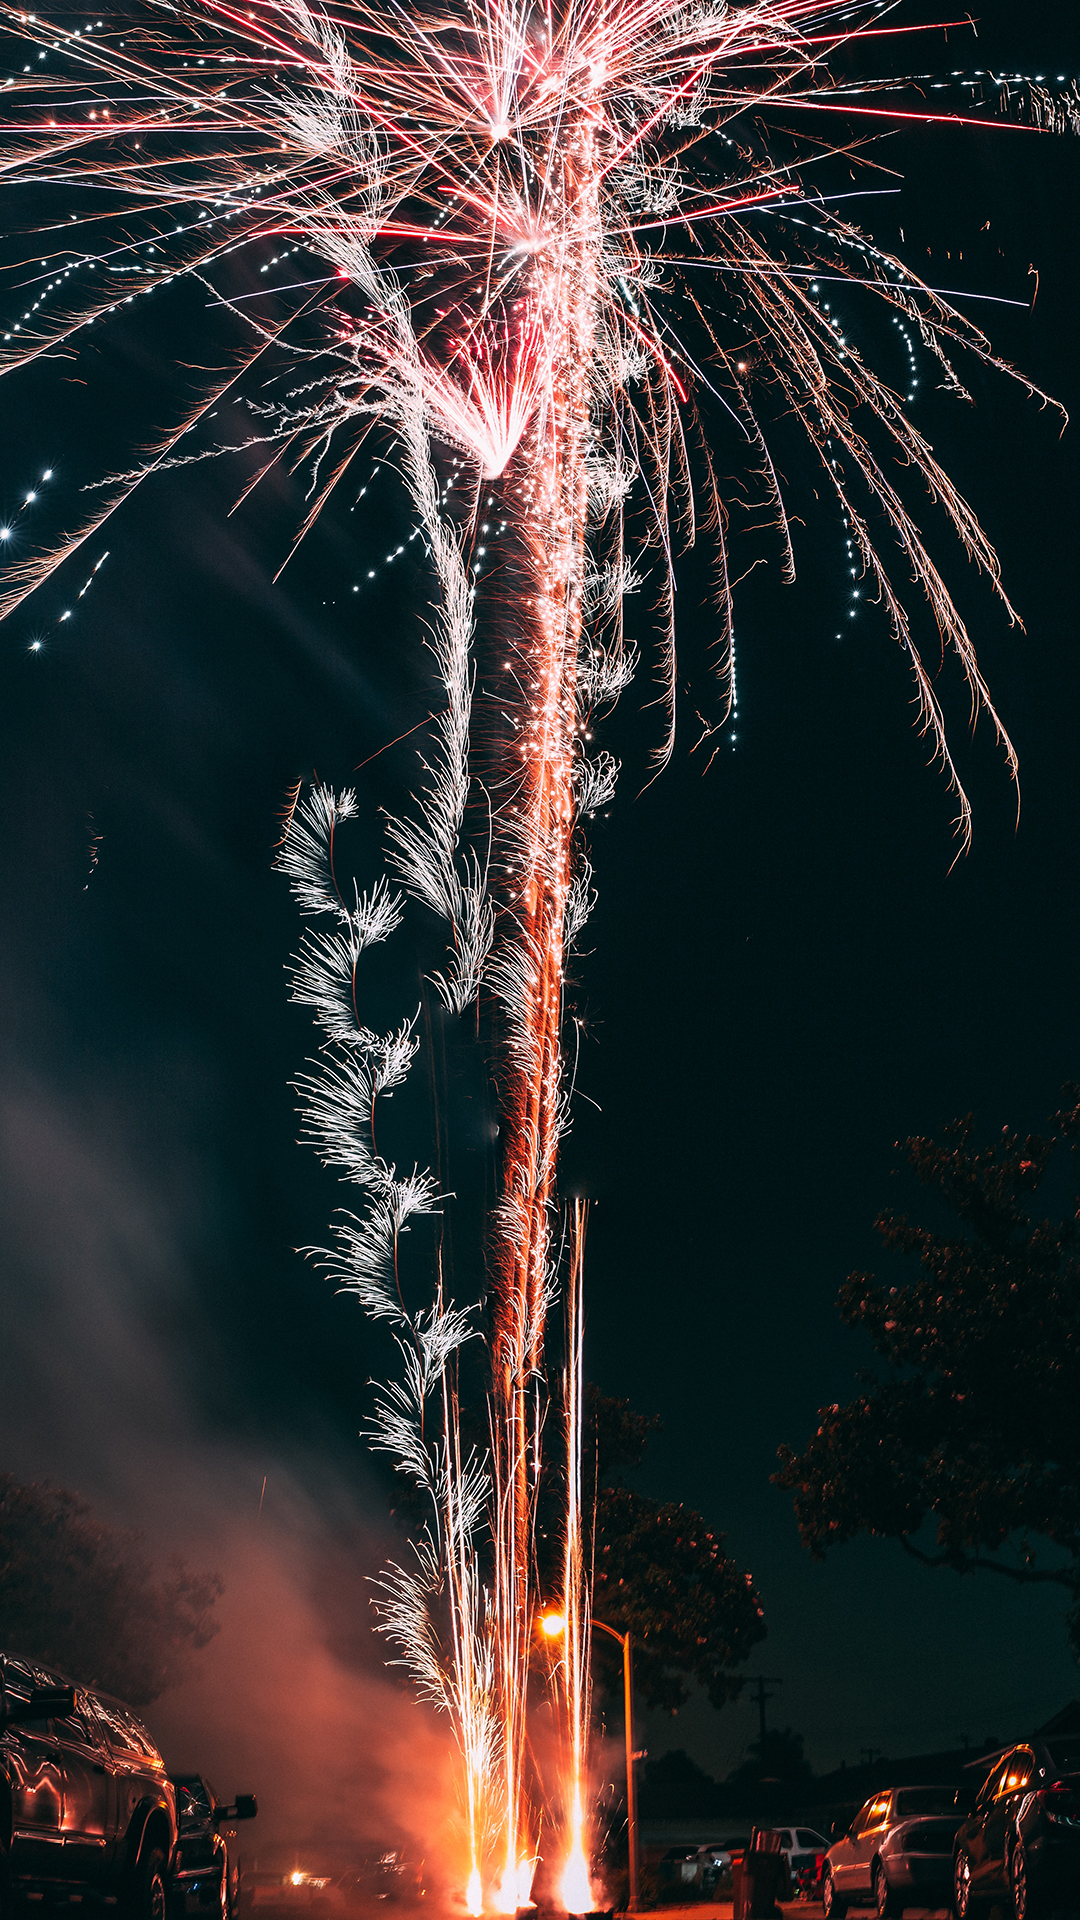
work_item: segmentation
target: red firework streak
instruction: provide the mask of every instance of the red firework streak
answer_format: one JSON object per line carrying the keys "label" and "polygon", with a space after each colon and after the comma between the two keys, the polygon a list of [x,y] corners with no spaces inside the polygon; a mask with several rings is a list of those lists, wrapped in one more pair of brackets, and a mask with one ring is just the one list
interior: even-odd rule
{"label": "red firework streak", "polygon": [[543,1368],[543,1331],[551,1287],[550,1235],[562,1104],[564,943],[579,760],[577,671],[582,641],[585,582],[590,377],[594,361],[602,229],[599,206],[598,103],[581,103],[558,156],[559,177],[551,184],[558,244],[536,258],[536,303],[547,319],[551,356],[550,398],[509,472],[524,487],[527,504],[519,519],[525,573],[516,664],[527,707],[514,782],[517,812],[499,816],[511,878],[506,905],[518,967],[520,1000],[505,1008],[509,1031],[503,1078],[503,1153],[494,1240],[496,1310],[493,1340],[496,1389],[499,1638],[502,1682],[507,1829],[501,1903],[507,1910],[520,1899],[528,1848],[519,1829],[528,1644],[532,1620],[530,1590],[533,1442],[532,1389]]}

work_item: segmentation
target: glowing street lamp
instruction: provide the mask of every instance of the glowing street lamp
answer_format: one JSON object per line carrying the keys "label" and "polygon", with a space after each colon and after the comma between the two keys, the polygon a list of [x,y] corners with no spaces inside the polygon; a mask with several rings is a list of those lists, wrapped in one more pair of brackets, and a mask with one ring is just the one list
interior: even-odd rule
{"label": "glowing street lamp", "polygon": [[[622,1633],[593,1617],[590,1626],[607,1634],[621,1644],[623,1658],[625,1750],[627,1802],[629,1879],[629,1894],[627,1911],[633,1913],[639,1910],[640,1894],[639,1855],[634,1764],[635,1757],[633,1737],[633,1681],[632,1638],[630,1632]],[[561,1638],[566,1632],[566,1620],[562,1614],[553,1612],[541,1616],[539,1623],[542,1633],[549,1639]]]}

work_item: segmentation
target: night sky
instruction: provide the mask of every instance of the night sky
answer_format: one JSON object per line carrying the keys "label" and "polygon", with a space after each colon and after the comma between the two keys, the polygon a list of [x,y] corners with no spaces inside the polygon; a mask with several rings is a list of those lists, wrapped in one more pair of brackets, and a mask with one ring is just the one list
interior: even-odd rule
{"label": "night sky", "polygon": [[[973,1110],[981,1135],[1042,1124],[1066,1078],[1079,1075],[1076,533],[1077,432],[999,375],[972,374],[973,409],[940,392],[922,350],[917,420],[995,542],[1026,632],[1011,627],[931,511],[926,518],[1021,759],[1022,813],[987,724],[970,734],[960,677],[946,669],[941,692],[976,817],[973,851],[954,865],[953,804],[912,725],[911,683],[877,610],[852,618],[842,532],[794,439],[782,445],[797,527],[798,584],[784,589],[770,536],[736,601],[739,720],[712,760],[695,746],[715,624],[696,559],[679,574],[680,732],[673,765],[648,787],[648,757],[662,727],[646,669],[602,734],[624,765],[616,802],[591,835],[599,899],[574,976],[585,1035],[562,1186],[593,1199],[587,1258],[588,1372],[601,1388],[663,1418],[638,1484],[702,1510],[760,1586],[770,1632],[750,1670],[784,1677],[771,1714],[804,1734],[815,1767],[1025,1732],[1080,1690],[1063,1631],[1064,1594],[918,1570],[892,1545],[861,1541],[817,1567],[800,1550],[788,1499],[768,1485],[778,1442],[807,1440],[819,1405],[849,1397],[868,1352],[833,1311],[845,1275],[881,1264],[871,1222],[882,1206],[920,1207],[894,1143]],[[275,586],[300,503],[300,483],[274,479],[230,520],[236,475],[214,463],[152,482],[93,548],[111,553],[83,600],[81,559],[0,631],[5,809],[0,984],[5,1012],[0,1100],[0,1466],[77,1487],[108,1516],[207,1565],[265,1498],[299,1563],[314,1532],[374,1567],[389,1531],[384,1487],[357,1437],[383,1351],[360,1314],[293,1250],[321,1240],[341,1190],[298,1145],[290,1086],[311,1044],[306,1013],[287,1004],[283,967],[299,929],[284,883],[269,870],[285,793],[301,776],[357,785],[356,872],[378,875],[381,817],[415,783],[417,736],[381,751],[430,712],[434,694],[419,624],[426,582],[415,549],[383,566],[412,525],[392,471],[342,491]],[[1076,413],[1078,142],[1025,133],[913,128],[877,148],[903,194],[869,203],[863,228],[941,286],[1033,305],[970,304],[1001,354]],[[44,538],[83,511],[78,489],[150,436],[216,353],[206,293],[189,284],[143,302],[80,355],[4,382],[1,483],[7,511],[52,467],[33,531]],[[921,40],[911,68],[1080,73],[1076,26],[1060,0],[996,1],[945,43]],[[685,1745],[713,1772],[727,1772],[757,1732],[751,1704],[649,1722],[649,1751]],[[415,929],[372,972],[373,1019],[413,1010],[435,951]],[[450,1059],[445,1110],[475,1168],[486,1155],[491,1115]],[[400,1157],[429,1159],[432,1089],[425,1076],[394,1108]],[[326,1629],[368,1671],[380,1656],[336,1615]],[[837,293],[845,325],[863,314]]]}

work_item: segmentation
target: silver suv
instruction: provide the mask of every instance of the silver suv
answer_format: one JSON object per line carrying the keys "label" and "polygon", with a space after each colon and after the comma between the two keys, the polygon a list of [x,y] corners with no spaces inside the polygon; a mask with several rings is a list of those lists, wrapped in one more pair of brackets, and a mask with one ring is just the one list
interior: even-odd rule
{"label": "silver suv", "polygon": [[950,1787],[918,1786],[883,1790],[866,1802],[846,1835],[830,1845],[822,1872],[822,1899],[827,1920],[840,1920],[849,1906],[875,1906],[882,1920],[891,1920],[909,1906],[946,1906],[950,1896],[954,1837],[970,1806],[970,1793]]}
{"label": "silver suv", "polygon": [[162,1759],[146,1729],[130,1709],[106,1695],[72,1685],[65,1677],[27,1660],[0,1653],[0,1911],[6,1912],[10,1894],[123,1905],[126,1920],[165,1920],[169,1871],[177,1838],[175,1796]]}

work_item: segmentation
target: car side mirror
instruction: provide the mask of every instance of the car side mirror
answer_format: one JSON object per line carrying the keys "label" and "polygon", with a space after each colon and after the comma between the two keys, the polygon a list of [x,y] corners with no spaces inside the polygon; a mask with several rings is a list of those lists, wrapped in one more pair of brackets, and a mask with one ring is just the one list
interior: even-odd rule
{"label": "car side mirror", "polygon": [[64,1687],[33,1689],[27,1701],[14,1700],[5,1692],[0,1703],[0,1724],[13,1725],[56,1716],[64,1717],[75,1712],[75,1689],[71,1686]]}
{"label": "car side mirror", "polygon": [[234,1804],[224,1807],[216,1807],[214,1815],[215,1825],[257,1817],[258,1805],[256,1796],[252,1795],[238,1794]]}

